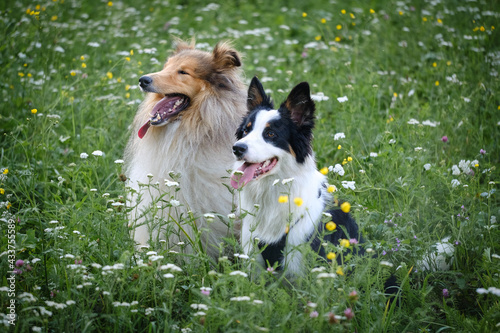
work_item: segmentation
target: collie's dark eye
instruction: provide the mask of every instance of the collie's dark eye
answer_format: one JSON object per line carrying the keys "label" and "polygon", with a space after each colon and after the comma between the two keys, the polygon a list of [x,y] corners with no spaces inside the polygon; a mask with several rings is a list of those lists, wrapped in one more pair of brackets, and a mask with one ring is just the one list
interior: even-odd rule
{"label": "collie's dark eye", "polygon": [[189,73],[188,73],[183,70],[179,70],[178,73],[178,74],[185,75],[189,75]]}
{"label": "collie's dark eye", "polygon": [[246,129],[244,130],[243,131],[243,136],[246,136],[248,134],[248,130]]}

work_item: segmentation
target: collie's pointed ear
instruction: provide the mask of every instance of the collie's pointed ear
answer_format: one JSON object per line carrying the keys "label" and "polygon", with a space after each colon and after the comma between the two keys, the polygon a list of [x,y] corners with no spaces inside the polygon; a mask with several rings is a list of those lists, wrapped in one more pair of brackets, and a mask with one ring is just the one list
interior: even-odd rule
{"label": "collie's pointed ear", "polygon": [[196,42],[194,37],[192,37],[190,41],[185,41],[177,37],[174,37],[174,42],[176,49],[174,53],[178,53],[184,50],[190,50],[195,49]]}
{"label": "collie's pointed ear", "polygon": [[291,117],[294,122],[300,127],[305,126],[310,127],[314,127],[314,119],[315,105],[313,101],[310,96],[310,88],[308,82],[302,82],[293,88],[286,100],[282,105],[287,108],[290,112]]}
{"label": "collie's pointed ear", "polygon": [[213,53],[213,57],[214,65],[217,70],[221,70],[234,67],[239,67],[242,65],[240,56],[238,52],[232,48],[232,45],[228,42],[218,42],[214,48]]}
{"label": "collie's pointed ear", "polygon": [[261,83],[255,75],[250,84],[248,92],[247,105],[248,111],[252,111],[258,107],[261,107],[273,109],[274,107],[271,98],[267,96]]}

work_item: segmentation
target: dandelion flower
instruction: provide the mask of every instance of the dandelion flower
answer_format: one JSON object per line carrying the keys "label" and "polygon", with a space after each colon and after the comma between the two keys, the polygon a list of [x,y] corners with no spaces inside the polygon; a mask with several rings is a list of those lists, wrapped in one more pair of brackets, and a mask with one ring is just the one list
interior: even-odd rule
{"label": "dandelion flower", "polygon": [[299,197],[295,197],[297,198],[294,198],[294,202],[296,206],[297,205],[299,208],[303,203],[303,199]]}
{"label": "dandelion flower", "polygon": [[333,185],[329,185],[327,188],[327,192],[330,193],[335,192],[337,190],[335,186]]}
{"label": "dandelion flower", "polygon": [[345,202],[340,205],[341,210],[345,213],[348,213],[350,211],[351,207],[350,203],[349,202]]}
{"label": "dandelion flower", "polygon": [[278,199],[278,202],[281,203],[287,203],[288,201],[288,196],[286,195],[280,195]]}
{"label": "dandelion flower", "polygon": [[336,225],[333,221],[331,221],[327,223],[326,224],[325,226],[328,231],[332,231],[336,229],[337,226]]}
{"label": "dandelion flower", "polygon": [[328,174],[328,169],[327,167],[323,167],[320,171],[321,174],[326,175]]}
{"label": "dandelion flower", "polygon": [[334,260],[336,258],[336,254],[333,252],[329,252],[326,257],[327,257],[328,260]]}

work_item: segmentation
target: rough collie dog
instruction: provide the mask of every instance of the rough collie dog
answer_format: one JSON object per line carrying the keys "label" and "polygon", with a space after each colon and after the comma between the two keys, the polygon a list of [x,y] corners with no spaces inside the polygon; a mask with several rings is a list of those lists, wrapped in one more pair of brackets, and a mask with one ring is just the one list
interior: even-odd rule
{"label": "rough collie dog", "polygon": [[[140,87],[147,94],[134,119],[132,134],[125,151],[126,171],[133,194],[130,198],[132,210],[131,217],[134,240],[141,245],[146,245],[148,240],[162,238],[165,230],[175,230],[166,237],[170,247],[187,238],[194,241],[195,232],[209,229],[202,233],[202,241],[207,252],[213,256],[219,255],[219,244],[229,231],[228,226],[218,219],[204,219],[202,215],[215,212],[228,215],[232,207],[232,196],[227,187],[229,183],[228,171],[235,161],[230,151],[235,139],[234,133],[246,111],[246,89],[241,79],[241,62],[239,54],[227,43],[218,43],[211,53],[195,49],[193,39],[190,43],[177,41],[176,49],[168,59],[161,71],[142,76],[139,80]],[[196,225],[186,223],[190,216],[196,218]]]}
{"label": "rough collie dog", "polygon": [[[304,82],[297,85],[278,109],[274,108],[273,103],[267,95],[258,79],[254,77],[249,88],[247,104],[248,113],[237,130],[237,141],[233,147],[233,152],[238,161],[234,167],[235,171],[231,178],[231,183],[234,188],[241,188],[240,199],[242,212],[249,212],[242,220],[241,241],[245,254],[258,253],[257,259],[263,265],[284,270],[286,275],[293,278],[301,274],[304,266],[302,253],[297,247],[307,243],[317,252],[326,259],[323,242],[327,241],[339,246],[339,240],[356,238],[361,241],[357,224],[351,216],[339,209],[327,210],[337,227],[334,232],[326,232],[323,212],[332,204],[333,198],[327,190],[326,177],[317,170],[311,146],[315,107],[310,95],[309,83]],[[290,198],[301,198],[296,204],[292,202],[288,204],[278,203],[278,199],[284,192],[283,182]]]}

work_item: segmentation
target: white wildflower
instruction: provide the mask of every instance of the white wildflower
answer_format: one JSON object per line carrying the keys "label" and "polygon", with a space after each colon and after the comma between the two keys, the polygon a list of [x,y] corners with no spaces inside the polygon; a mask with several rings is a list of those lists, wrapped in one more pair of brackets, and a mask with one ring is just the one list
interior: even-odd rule
{"label": "white wildflower", "polygon": [[116,164],[123,164],[124,162],[124,160],[120,159],[118,159],[113,162]]}
{"label": "white wildflower", "polygon": [[334,167],[330,166],[329,169],[330,172],[332,172],[336,173],[341,176],[343,176],[345,173],[345,171],[342,165],[340,164],[336,164]]}
{"label": "white wildflower", "polygon": [[460,181],[459,181],[456,179],[452,179],[451,184],[453,188],[458,187],[456,186],[460,185]]}
{"label": "white wildflower", "polygon": [[423,164],[425,165],[423,166],[426,171],[430,170],[431,168],[431,164],[429,163],[425,163],[427,164]]}
{"label": "white wildflower", "polygon": [[97,156],[103,156],[104,153],[103,152],[99,150],[96,150],[92,152],[92,155]]}
{"label": "white wildflower", "polygon": [[452,168],[452,175],[456,175],[454,176],[460,175],[461,171],[460,173],[460,170],[457,165],[453,165]]}
{"label": "white wildflower", "polygon": [[228,275],[234,276],[239,275],[244,277],[248,277],[248,274],[244,272],[237,270],[232,272]]}
{"label": "white wildflower", "polygon": [[393,264],[388,261],[382,261],[381,260],[380,265],[388,267],[393,267]]}
{"label": "white wildflower", "polygon": [[331,278],[335,278],[338,276],[334,273],[330,273],[322,272],[317,275],[317,279]]}
{"label": "white wildflower", "polygon": [[190,307],[196,310],[203,310],[207,311],[208,310],[208,306],[204,304],[191,304]]}
{"label": "white wildflower", "polygon": [[234,297],[230,298],[230,301],[249,301],[252,299],[248,296],[237,296],[239,297]]}
{"label": "white wildflower", "polygon": [[377,157],[378,155],[378,153],[372,152],[371,151],[369,155],[371,156],[369,157]]}
{"label": "white wildflower", "polygon": [[421,123],[417,120],[413,118],[411,118],[407,123],[411,125],[417,125]]}
{"label": "white wildflower", "polygon": [[167,273],[162,276],[165,278],[174,278],[174,275],[170,273]]}
{"label": "white wildflower", "polygon": [[351,189],[353,190],[357,189],[355,187],[355,181],[342,181],[342,186],[347,189]]}
{"label": "white wildflower", "polygon": [[84,152],[80,154],[80,158],[83,159],[89,158],[87,157],[90,156],[86,153]]}
{"label": "white wildflower", "polygon": [[288,179],[283,179],[282,182],[283,185],[287,185],[286,184],[291,182],[295,179],[293,178],[286,178]]}
{"label": "white wildflower", "polygon": [[334,140],[337,140],[345,138],[345,134],[342,132],[338,132],[340,133],[336,133],[334,136]]}
{"label": "white wildflower", "polygon": [[178,187],[179,185],[179,183],[178,182],[172,181],[165,179],[165,186],[170,187]]}
{"label": "white wildflower", "polygon": [[180,206],[180,201],[173,199],[169,201],[171,202],[170,203],[172,207],[176,207]]}
{"label": "white wildflower", "polygon": [[342,96],[344,97],[338,97],[337,99],[339,103],[343,103],[348,101],[348,100],[347,96]]}

